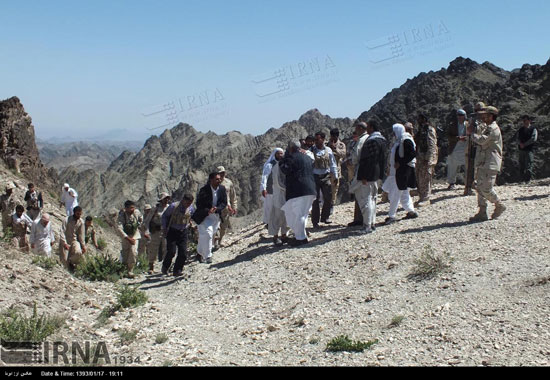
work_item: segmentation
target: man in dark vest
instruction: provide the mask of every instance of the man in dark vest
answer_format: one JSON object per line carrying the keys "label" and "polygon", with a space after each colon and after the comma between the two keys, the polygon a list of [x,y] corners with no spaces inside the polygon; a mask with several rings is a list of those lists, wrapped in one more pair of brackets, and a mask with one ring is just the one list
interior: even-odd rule
{"label": "man in dark vest", "polygon": [[162,274],[167,275],[173,259],[177,250],[177,256],[173,270],[173,275],[177,277],[182,275],[183,267],[187,258],[188,234],[191,223],[191,218],[195,210],[192,205],[194,198],[191,194],[185,194],[181,202],[177,202],[171,203],[162,215],[162,224],[163,236],[166,236],[167,244],[167,251],[162,264]]}
{"label": "man in dark vest", "polygon": [[313,161],[301,147],[299,141],[290,142],[285,156],[279,163],[280,169],[286,176],[286,202],[281,209],[284,212],[288,227],[291,228],[295,236],[295,240],[289,240],[289,245],[298,246],[308,243],[306,228],[307,218],[313,202],[316,197],[316,188],[313,173]]}
{"label": "man in dark vest", "polygon": [[522,120],[523,125],[519,130],[517,134],[518,146],[518,158],[521,180],[527,183],[532,179],[533,173],[533,163],[535,143],[537,142],[538,136],[536,128],[531,124],[532,118],[528,115],[523,115]]}
{"label": "man in dark vest", "polygon": [[192,218],[198,226],[199,238],[197,248],[197,252],[200,256],[199,261],[202,263],[206,263],[210,264],[212,261],[213,238],[217,231],[220,225],[222,217],[222,212],[227,206],[227,193],[225,188],[221,183],[221,176],[215,172],[210,174],[208,183],[199,190],[196,203],[196,210],[193,214]]}

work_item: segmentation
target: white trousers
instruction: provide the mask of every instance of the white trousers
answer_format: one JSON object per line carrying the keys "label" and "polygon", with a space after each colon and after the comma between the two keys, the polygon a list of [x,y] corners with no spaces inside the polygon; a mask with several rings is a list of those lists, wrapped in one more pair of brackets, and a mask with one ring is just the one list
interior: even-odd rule
{"label": "white trousers", "polygon": [[34,254],[44,256],[51,258],[52,249],[51,244],[51,240],[49,239],[43,239],[45,240],[41,240],[36,243],[35,244],[35,248],[32,250]]}
{"label": "white trousers", "polygon": [[212,257],[213,238],[219,228],[220,224],[220,219],[219,214],[215,213],[208,216],[198,227],[199,237],[197,247],[197,252],[201,255],[203,259],[207,259]]}
{"label": "white trousers", "polygon": [[388,176],[383,186],[383,190],[387,192],[390,203],[388,216],[395,219],[397,211],[400,203],[406,212],[414,212],[414,205],[408,189],[406,190],[400,190],[397,186],[395,176]]}
{"label": "white trousers", "polygon": [[288,228],[286,220],[285,213],[279,208],[273,205],[272,209],[270,213],[270,218],[268,224],[268,233],[273,236],[279,235],[279,230],[281,233],[281,235],[286,235]]}
{"label": "white trousers", "polygon": [[363,216],[363,222],[366,227],[374,226],[376,221],[376,208],[378,189],[378,184],[375,180],[374,182],[368,182],[366,185],[362,183],[359,185],[355,192],[355,197],[357,201]]}
{"label": "white trousers", "polygon": [[272,208],[273,204],[273,195],[271,194],[267,194],[265,198],[263,198],[263,203],[264,201],[263,208],[263,223],[265,224],[269,224],[269,221]]}
{"label": "white trousers", "polygon": [[466,164],[466,160],[465,153],[466,143],[460,140],[456,145],[453,151],[447,158],[447,182],[450,184],[455,184],[456,182],[457,171],[460,166],[464,166],[464,168]]}
{"label": "white trousers", "polygon": [[307,239],[306,227],[307,219],[313,203],[316,197],[315,195],[309,195],[288,200],[283,206],[282,209],[285,215],[287,225],[294,233],[296,240],[303,240]]}

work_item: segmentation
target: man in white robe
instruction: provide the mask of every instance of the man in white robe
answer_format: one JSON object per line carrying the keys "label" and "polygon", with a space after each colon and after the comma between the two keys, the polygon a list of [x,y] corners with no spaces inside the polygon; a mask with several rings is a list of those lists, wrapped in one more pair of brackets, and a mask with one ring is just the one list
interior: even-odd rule
{"label": "man in white robe", "polygon": [[78,207],[78,195],[75,189],[70,188],[69,184],[65,183],[63,187],[63,191],[61,197],[60,203],[65,206],[67,216],[69,216],[73,215],[73,210],[77,205]]}
{"label": "man in white robe", "polygon": [[48,213],[43,213],[40,219],[34,222],[31,228],[30,239],[31,248],[34,254],[51,257],[52,247],[55,242],[55,236],[50,221],[50,217]]}

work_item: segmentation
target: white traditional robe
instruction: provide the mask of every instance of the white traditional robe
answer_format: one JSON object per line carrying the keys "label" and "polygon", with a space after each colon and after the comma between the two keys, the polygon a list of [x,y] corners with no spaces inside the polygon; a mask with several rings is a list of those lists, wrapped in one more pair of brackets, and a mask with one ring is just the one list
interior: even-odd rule
{"label": "white traditional robe", "polygon": [[34,245],[33,253],[40,255],[44,255],[51,258],[51,253],[52,249],[51,246],[55,241],[55,236],[53,231],[51,222],[44,227],[39,219],[38,221],[34,222],[31,228],[30,241],[31,246]]}
{"label": "white traditional robe", "polygon": [[316,197],[314,194],[291,199],[286,202],[282,208],[282,209],[285,214],[287,225],[294,233],[296,240],[303,240],[307,239],[306,226],[308,215],[312,207],[313,202]]}
{"label": "white traditional robe", "polygon": [[78,207],[78,196],[77,192],[73,189],[69,187],[69,190],[63,190],[61,201],[65,206],[67,216],[69,216],[73,215],[73,210],[77,205]]}
{"label": "white traditional robe", "polygon": [[205,260],[212,257],[213,238],[219,228],[221,220],[217,213],[212,213],[204,219],[204,220],[198,227],[199,237],[197,247],[197,251],[201,256]]}

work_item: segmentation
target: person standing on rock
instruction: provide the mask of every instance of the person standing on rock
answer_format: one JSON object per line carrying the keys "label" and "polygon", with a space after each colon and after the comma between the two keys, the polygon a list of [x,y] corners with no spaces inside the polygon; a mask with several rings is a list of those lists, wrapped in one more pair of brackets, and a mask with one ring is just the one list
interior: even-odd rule
{"label": "person standing on rock", "polygon": [[228,203],[226,208],[222,212],[221,218],[222,220],[218,232],[215,236],[214,241],[214,248],[218,249],[223,246],[222,244],[222,240],[226,233],[229,228],[231,228],[230,217],[237,214],[238,201],[237,199],[235,187],[233,183],[230,179],[226,177],[226,171],[223,166],[219,166],[216,170],[220,176],[221,180],[221,185],[225,187],[228,198]]}
{"label": "person standing on rock", "polygon": [[25,195],[24,199],[27,203],[27,214],[33,221],[37,219],[40,214],[41,210],[43,207],[43,200],[41,192],[37,192],[33,183],[28,183],[28,190]]}
{"label": "person standing on rock", "polygon": [[354,217],[352,222],[348,224],[348,227],[363,226],[363,218],[361,210],[359,206],[355,192],[359,185],[357,178],[357,172],[359,165],[361,152],[363,145],[369,136],[367,131],[368,127],[367,123],[363,122],[359,122],[355,124],[355,132],[358,136],[357,143],[353,146],[351,154],[351,164],[354,169],[353,176],[350,183],[349,188],[349,193],[354,194],[355,200]]}
{"label": "person standing on rock", "polygon": [[47,213],[43,213],[40,219],[34,222],[32,226],[29,240],[33,254],[45,256],[51,259],[52,248],[55,242],[55,237],[50,220],[50,215]]}
{"label": "person standing on rock", "polygon": [[460,166],[466,166],[466,130],[469,124],[466,120],[467,112],[460,108],[457,112],[457,122],[453,123],[448,129],[447,133],[449,144],[449,150],[447,160],[447,174],[448,190],[454,190],[456,187],[456,181],[457,171]]}
{"label": "person standing on rock", "polygon": [[16,198],[14,193],[15,185],[11,182],[6,185],[5,189],[5,193],[0,196],[0,210],[2,217],[3,232],[6,234],[8,230],[8,226],[10,229],[12,226],[12,216],[15,211],[16,205]]}
{"label": "person standing on rock", "polygon": [[29,250],[29,246],[27,237],[27,233],[28,229],[32,226],[33,222],[26,214],[23,205],[16,205],[16,212],[12,214],[12,219],[11,223],[13,236],[12,241],[13,246],[23,251],[28,252]]}
{"label": "person standing on rock", "polygon": [[419,127],[417,134],[415,136],[415,140],[417,151],[416,173],[419,198],[417,203],[417,207],[422,207],[431,203],[430,198],[434,171],[438,158],[437,135],[434,127],[430,125],[428,118],[423,114],[419,114],[417,120]]}
{"label": "person standing on rock", "polygon": [[[342,163],[346,157],[346,146],[339,138],[340,133],[337,127],[330,131],[330,136],[329,141],[327,145],[331,149],[333,153],[335,158],[339,176],[338,179],[331,174],[332,200],[332,206],[336,205],[337,198],[340,182],[342,178]],[[332,208],[331,213],[332,215]]]}
{"label": "person standing on rock", "polygon": [[494,189],[497,175],[500,171],[502,166],[502,159],[503,145],[501,131],[496,121],[498,114],[498,109],[492,106],[490,106],[479,112],[484,124],[484,128],[475,132],[471,125],[466,132],[470,135],[477,147],[475,163],[476,171],[475,179],[477,184],[476,189],[478,196],[478,203],[479,211],[474,217],[470,218],[470,222],[480,222],[488,220],[487,207],[487,200],[496,206],[492,215],[492,219],[497,219],[506,209],[505,205],[501,202]]}
{"label": "person standing on rock", "polygon": [[169,208],[171,201],[171,197],[167,192],[161,193],[157,204],[146,216],[144,220],[144,226],[145,234],[149,235],[150,239],[146,249],[149,265],[149,274],[154,274],[154,264],[156,260],[162,261],[166,255],[167,249],[167,245],[166,236],[163,231],[162,224],[162,217],[165,211]]}
{"label": "person standing on rock", "polygon": [[226,189],[221,183],[221,176],[215,172],[209,175],[208,183],[199,190],[196,203],[196,211],[192,214],[192,219],[198,226],[199,237],[198,241],[197,250],[200,262],[209,264],[212,263],[212,257],[213,239],[221,223],[222,216],[222,212],[227,206],[228,201]]}
{"label": "person standing on rock", "polygon": [[270,214],[272,207],[273,194],[272,181],[271,173],[273,165],[277,162],[275,159],[275,154],[279,151],[284,153],[281,148],[275,148],[264,165],[263,168],[261,181],[260,188],[263,199],[263,223],[267,225],[269,224]]}
{"label": "person standing on rock", "polygon": [[[466,151],[465,180],[465,188],[463,196],[468,196],[473,195],[473,191],[475,178],[475,167],[476,145],[473,141],[470,135],[467,135],[466,144],[467,144]],[[482,102],[477,102],[474,107],[474,112],[471,116],[468,125],[471,126],[474,132],[480,129],[485,127],[478,114],[478,112],[486,108],[486,105]]]}
{"label": "person standing on rock", "polygon": [[[134,278],[135,276],[133,270],[137,262],[137,252],[139,241],[142,237],[140,233],[140,229],[143,223],[143,217],[139,210],[135,208],[135,203],[128,199],[124,204],[124,209],[119,212],[117,223],[117,229],[122,241],[122,263],[126,265],[128,272],[128,278]],[[144,234],[145,239],[149,239],[149,234]]]}
{"label": "person standing on rock", "polygon": [[290,141],[287,152],[279,164],[280,169],[285,176],[286,192],[286,201],[281,209],[285,214],[287,224],[295,235],[295,239],[288,241],[293,246],[299,246],[308,243],[306,228],[307,219],[313,203],[316,197],[316,187],[313,172],[313,163],[310,158],[300,147],[299,141]]}
{"label": "person standing on rock", "polygon": [[272,174],[273,198],[273,203],[268,228],[269,234],[273,236],[273,241],[276,246],[281,245],[287,241],[287,237],[288,227],[286,221],[285,215],[281,208],[283,207],[286,202],[286,192],[285,177],[283,173],[281,172],[279,163],[280,163],[284,156],[282,148],[275,153],[275,160],[278,162],[273,165],[271,176]]}
{"label": "person standing on rock", "polygon": [[63,187],[62,196],[61,194],[60,203],[65,206],[67,216],[71,216],[73,211],[74,207],[78,206],[78,195],[75,189],[70,188],[69,184],[65,183]]}
{"label": "person standing on rock", "polygon": [[357,174],[358,186],[355,192],[356,198],[362,213],[365,228],[364,232],[368,234],[374,231],[375,227],[376,213],[376,208],[378,189],[378,180],[383,180],[385,175],[386,161],[386,150],[387,140],[380,134],[378,126],[376,122],[372,121],[367,124],[367,132],[369,136],[362,146]]}
{"label": "person standing on rock", "polygon": [[167,252],[164,258],[162,266],[162,274],[167,275],[172,263],[173,258],[177,253],[177,257],[174,266],[173,275],[177,277],[183,275],[183,269],[187,256],[187,251],[189,236],[189,230],[191,226],[191,219],[195,209],[192,205],[194,198],[191,194],[185,194],[181,202],[172,202],[162,215],[162,225],[163,233],[167,241]]}
{"label": "person standing on rock", "polygon": [[395,140],[389,156],[390,167],[389,174],[383,185],[383,190],[388,193],[390,205],[387,219],[385,221],[386,225],[396,222],[396,215],[400,203],[407,213],[405,219],[412,219],[418,217],[412,199],[408,190],[416,188],[416,177],[415,173],[416,155],[416,147],[413,136],[406,131],[405,127],[401,124],[394,124],[393,129]]}
{"label": "person standing on rock", "polygon": [[534,150],[538,137],[537,129],[531,124],[532,118],[528,115],[524,115],[522,118],[522,126],[517,133],[518,153],[518,158],[521,180],[528,184],[533,176],[533,168]]}
{"label": "person standing on rock", "polygon": [[[316,198],[313,203],[311,217],[314,228],[319,228],[319,222],[327,224],[333,223],[329,219],[332,206],[332,189],[330,177],[338,179],[339,175],[335,157],[331,149],[325,145],[326,136],[324,132],[317,132],[315,135],[315,144],[311,149],[315,158],[313,171],[316,187]],[[323,203],[321,211],[321,196]]]}
{"label": "person standing on rock", "polygon": [[72,215],[67,217],[62,224],[62,232],[60,236],[60,246],[61,260],[67,267],[72,272],[80,262],[83,256],[87,251],[85,240],[85,224],[81,217],[83,212],[82,208],[80,206],[76,206],[73,210]]}

